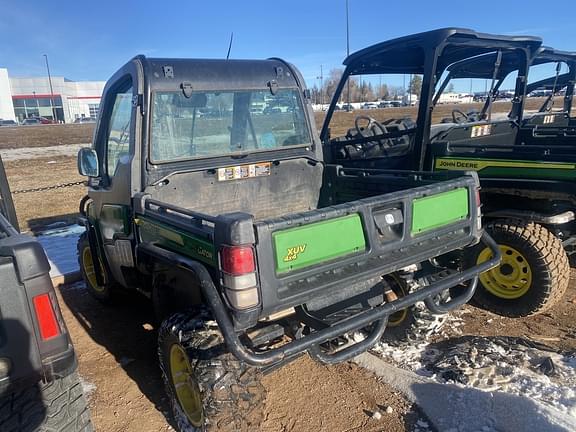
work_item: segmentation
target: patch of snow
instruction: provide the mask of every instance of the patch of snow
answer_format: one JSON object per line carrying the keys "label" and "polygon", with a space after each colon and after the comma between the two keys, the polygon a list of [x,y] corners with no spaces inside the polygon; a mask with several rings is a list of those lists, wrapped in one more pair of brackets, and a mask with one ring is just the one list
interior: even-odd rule
{"label": "patch of snow", "polygon": [[514,395],[527,397],[550,406],[569,415],[576,416],[576,356],[547,351],[544,346],[517,338],[497,337],[464,337],[432,344],[424,342],[417,345],[397,346],[380,343],[372,350],[381,357],[405,369],[430,378],[440,383],[448,383],[489,392],[499,391]]}
{"label": "patch of snow", "polygon": [[97,388],[94,384],[87,381],[81,376],[80,377],[80,383],[82,387],[83,391],[84,394],[87,399],[90,399],[91,395],[95,392]]}
{"label": "patch of snow", "polygon": [[51,225],[50,229],[37,234],[36,238],[42,245],[47,255],[51,267],[50,276],[52,277],[69,274],[79,270],[77,254],[77,243],[80,236],[86,229],[79,225],[74,225],[60,226],[56,223]]}

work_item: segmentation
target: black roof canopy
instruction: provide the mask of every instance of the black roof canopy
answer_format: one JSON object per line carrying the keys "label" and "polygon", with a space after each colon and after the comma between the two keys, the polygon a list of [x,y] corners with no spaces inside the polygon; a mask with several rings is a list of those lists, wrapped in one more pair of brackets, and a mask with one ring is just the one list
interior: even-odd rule
{"label": "black roof canopy", "polygon": [[[495,64],[497,57],[497,52],[490,53],[469,58],[450,65],[447,69],[450,73],[452,78],[471,78],[492,79],[494,74]],[[576,63],[576,52],[559,51],[549,47],[541,47],[537,52],[530,64],[531,66],[548,63],[563,61],[569,63]],[[501,64],[498,73],[495,78],[499,80],[503,79],[512,72],[518,70],[522,67],[524,60],[518,51],[507,51],[502,53]]]}
{"label": "black roof canopy", "polygon": [[470,58],[452,64],[446,69],[450,74],[451,78],[469,78],[490,79],[494,78],[497,80],[503,79],[512,72],[519,69],[526,63],[526,59],[517,51],[507,51],[502,53],[500,67],[499,65],[498,73],[494,76],[498,53],[494,52]]}
{"label": "black roof canopy", "polygon": [[344,64],[349,68],[349,72],[354,75],[384,73],[405,73],[424,74],[426,53],[439,47],[445,46],[438,59],[437,71],[441,71],[453,63],[472,57],[492,52],[497,49],[527,49],[535,52],[543,41],[539,37],[525,36],[508,36],[483,33],[461,28],[444,28],[394,39],[373,45],[352,54],[345,59]]}

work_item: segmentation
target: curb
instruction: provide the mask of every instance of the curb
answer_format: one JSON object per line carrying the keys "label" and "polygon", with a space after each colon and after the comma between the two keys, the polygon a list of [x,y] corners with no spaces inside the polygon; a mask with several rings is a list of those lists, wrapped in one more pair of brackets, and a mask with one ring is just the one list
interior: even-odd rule
{"label": "curb", "polygon": [[404,394],[412,402],[418,406],[437,430],[448,432],[505,431],[569,432],[576,430],[576,419],[565,413],[526,397],[497,391],[493,392],[482,391],[472,387],[464,387],[451,384],[441,384],[428,378],[417,375],[413,372],[398,368],[369,353],[364,353],[352,359],[356,364],[374,373],[385,382]]}
{"label": "curb", "polygon": [[67,273],[63,275],[58,275],[51,278],[53,286],[57,287],[61,285],[72,283],[79,281],[82,279],[80,271],[77,271],[73,272]]}

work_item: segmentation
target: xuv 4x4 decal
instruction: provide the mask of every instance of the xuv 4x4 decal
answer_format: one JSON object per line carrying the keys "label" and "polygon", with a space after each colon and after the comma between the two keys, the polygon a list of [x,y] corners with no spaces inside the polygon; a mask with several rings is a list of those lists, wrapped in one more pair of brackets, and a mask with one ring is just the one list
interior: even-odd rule
{"label": "xuv 4x4 decal", "polygon": [[302,244],[293,247],[289,247],[287,248],[287,252],[283,259],[284,263],[285,262],[293,261],[297,259],[299,254],[305,252],[307,244]]}

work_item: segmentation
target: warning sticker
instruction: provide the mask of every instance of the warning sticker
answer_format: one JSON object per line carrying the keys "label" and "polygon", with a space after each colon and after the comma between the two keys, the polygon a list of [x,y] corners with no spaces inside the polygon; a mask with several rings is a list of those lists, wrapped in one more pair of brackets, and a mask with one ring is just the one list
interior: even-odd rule
{"label": "warning sticker", "polygon": [[483,125],[473,126],[471,130],[471,138],[481,137],[483,136],[487,136],[491,134],[491,126],[492,125],[488,124],[487,125]]}
{"label": "warning sticker", "polygon": [[271,162],[261,163],[235,166],[229,167],[219,168],[217,173],[218,177],[218,181],[226,181],[257,177],[266,176],[270,175]]}

